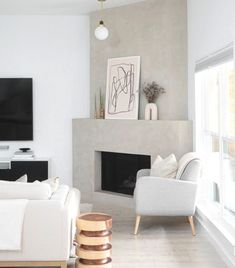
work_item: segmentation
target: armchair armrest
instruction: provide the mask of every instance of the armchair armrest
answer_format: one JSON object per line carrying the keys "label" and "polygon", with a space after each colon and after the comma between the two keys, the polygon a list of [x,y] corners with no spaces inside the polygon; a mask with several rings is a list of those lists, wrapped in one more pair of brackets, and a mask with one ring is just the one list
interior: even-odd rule
{"label": "armchair armrest", "polygon": [[154,177],[140,177],[137,181],[134,195],[136,214],[141,215],[148,215],[171,216],[190,216],[194,215],[195,211],[196,198],[197,190],[197,183],[193,182],[162,178]]}

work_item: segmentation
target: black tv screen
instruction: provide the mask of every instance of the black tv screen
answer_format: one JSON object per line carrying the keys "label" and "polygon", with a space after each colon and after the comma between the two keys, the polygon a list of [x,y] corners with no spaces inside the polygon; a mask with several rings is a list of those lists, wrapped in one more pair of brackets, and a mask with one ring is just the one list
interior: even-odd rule
{"label": "black tv screen", "polygon": [[33,99],[32,78],[0,78],[0,141],[14,141],[33,140]]}

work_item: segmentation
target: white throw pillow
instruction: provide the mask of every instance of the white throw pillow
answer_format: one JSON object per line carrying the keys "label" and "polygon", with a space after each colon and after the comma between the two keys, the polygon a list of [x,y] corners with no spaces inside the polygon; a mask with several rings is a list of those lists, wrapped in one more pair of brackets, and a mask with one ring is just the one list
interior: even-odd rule
{"label": "white throw pillow", "polygon": [[48,200],[51,196],[52,192],[51,191],[51,187],[47,184],[39,184],[30,183],[18,182],[0,181],[0,199],[19,199],[40,200]]}
{"label": "white throw pillow", "polygon": [[42,183],[46,183],[50,185],[52,192],[52,193],[56,192],[59,186],[60,182],[60,181],[59,177],[53,177],[55,178],[50,178],[46,180],[42,181]]}
{"label": "white throw pillow", "polygon": [[165,178],[175,178],[176,176],[178,166],[176,158],[174,154],[172,154],[167,157],[168,158],[162,159],[159,155],[156,159],[153,164],[151,168],[150,175],[151,176]]}
{"label": "white throw pillow", "polygon": [[27,183],[28,182],[28,178],[27,174],[24,175],[20,177],[20,178],[15,181],[17,182],[22,182]]}
{"label": "white throw pillow", "polygon": [[55,178],[50,178],[46,180],[42,181],[41,182],[37,180],[35,181],[34,182],[34,183],[38,183],[39,185],[39,183],[48,184],[51,188],[52,193],[55,193],[57,190],[60,184],[60,180],[59,177],[53,177]]}

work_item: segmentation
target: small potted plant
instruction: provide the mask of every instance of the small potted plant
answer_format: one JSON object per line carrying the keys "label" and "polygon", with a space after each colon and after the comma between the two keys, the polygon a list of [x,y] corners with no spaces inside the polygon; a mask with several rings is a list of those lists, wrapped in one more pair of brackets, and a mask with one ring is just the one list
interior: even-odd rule
{"label": "small potted plant", "polygon": [[157,120],[158,118],[158,109],[156,103],[156,102],[158,98],[161,94],[165,93],[165,89],[161,87],[154,81],[152,83],[144,84],[143,91],[144,94],[148,102],[145,109],[145,120]]}

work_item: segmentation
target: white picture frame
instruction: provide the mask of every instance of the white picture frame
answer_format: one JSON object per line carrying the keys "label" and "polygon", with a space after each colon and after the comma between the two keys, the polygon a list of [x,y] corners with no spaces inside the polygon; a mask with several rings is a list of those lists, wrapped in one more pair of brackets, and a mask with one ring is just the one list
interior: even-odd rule
{"label": "white picture frame", "polygon": [[106,96],[105,115],[105,119],[129,119],[136,120],[138,119],[139,99],[140,68],[140,56],[134,56],[130,57],[113,58],[108,59],[107,73]]}

